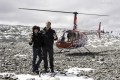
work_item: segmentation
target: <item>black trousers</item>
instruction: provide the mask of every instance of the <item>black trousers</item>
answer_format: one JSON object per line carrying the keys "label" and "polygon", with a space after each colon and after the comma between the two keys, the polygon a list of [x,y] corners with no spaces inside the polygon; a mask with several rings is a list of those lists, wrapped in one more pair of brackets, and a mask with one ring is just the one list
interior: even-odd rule
{"label": "black trousers", "polygon": [[48,68],[48,59],[47,59],[49,55],[49,59],[50,69],[53,70],[54,70],[54,60],[53,56],[54,52],[53,50],[53,46],[49,47],[43,47],[43,54],[44,66],[45,70],[49,69]]}
{"label": "black trousers", "polygon": [[[42,56],[41,47],[33,47],[33,57],[32,66],[32,70],[33,72],[37,70],[38,70],[40,64],[42,60]],[[37,62],[37,58],[38,56],[38,60]]]}

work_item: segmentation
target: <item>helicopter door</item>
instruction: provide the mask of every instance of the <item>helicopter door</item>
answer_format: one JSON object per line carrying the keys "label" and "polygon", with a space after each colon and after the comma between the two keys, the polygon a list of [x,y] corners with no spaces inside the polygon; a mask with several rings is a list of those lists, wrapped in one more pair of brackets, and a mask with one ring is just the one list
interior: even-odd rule
{"label": "helicopter door", "polygon": [[80,39],[80,35],[79,32],[74,32],[73,35],[73,40],[79,40]]}

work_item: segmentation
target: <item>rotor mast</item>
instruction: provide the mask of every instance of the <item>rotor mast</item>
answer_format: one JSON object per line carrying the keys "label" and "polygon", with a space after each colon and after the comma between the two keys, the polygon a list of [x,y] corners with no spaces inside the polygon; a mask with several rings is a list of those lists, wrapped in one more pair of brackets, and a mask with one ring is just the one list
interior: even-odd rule
{"label": "rotor mast", "polygon": [[78,29],[77,28],[77,16],[78,12],[74,12],[73,15],[74,13],[74,20],[73,24],[74,22],[73,29],[74,30]]}

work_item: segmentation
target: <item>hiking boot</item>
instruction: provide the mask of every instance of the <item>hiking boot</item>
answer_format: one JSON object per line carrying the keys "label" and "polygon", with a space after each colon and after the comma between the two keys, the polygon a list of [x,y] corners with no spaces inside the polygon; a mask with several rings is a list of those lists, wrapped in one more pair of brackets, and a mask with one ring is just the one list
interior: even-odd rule
{"label": "hiking boot", "polygon": [[35,73],[39,75],[39,71],[37,71],[39,70],[35,71]]}
{"label": "hiking boot", "polygon": [[54,73],[54,69],[51,69],[51,73]]}

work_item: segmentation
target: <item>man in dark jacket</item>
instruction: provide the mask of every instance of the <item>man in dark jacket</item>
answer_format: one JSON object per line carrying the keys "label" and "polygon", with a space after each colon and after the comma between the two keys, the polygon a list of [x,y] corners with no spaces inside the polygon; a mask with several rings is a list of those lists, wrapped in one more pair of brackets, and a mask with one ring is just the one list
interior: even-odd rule
{"label": "man in dark jacket", "polygon": [[[31,36],[31,42],[30,40],[29,45],[32,45],[33,43],[33,56],[32,67],[32,71],[38,74],[39,74],[39,73],[38,69],[40,64],[42,60],[42,56],[41,49],[43,41],[43,38],[41,33],[40,32],[40,27],[38,26],[33,26],[32,31],[33,29],[33,32]],[[37,62],[37,55],[39,58]]]}
{"label": "man in dark jacket", "polygon": [[48,69],[48,62],[47,57],[49,54],[49,60],[51,72],[54,72],[54,66],[53,59],[54,61],[53,55],[54,53],[53,48],[54,40],[57,40],[57,36],[55,31],[52,29],[51,28],[51,22],[47,22],[46,25],[47,26],[43,29],[44,41],[43,52],[44,60],[44,64],[45,72],[49,72],[47,71]]}

